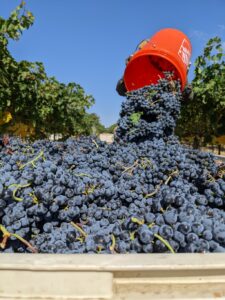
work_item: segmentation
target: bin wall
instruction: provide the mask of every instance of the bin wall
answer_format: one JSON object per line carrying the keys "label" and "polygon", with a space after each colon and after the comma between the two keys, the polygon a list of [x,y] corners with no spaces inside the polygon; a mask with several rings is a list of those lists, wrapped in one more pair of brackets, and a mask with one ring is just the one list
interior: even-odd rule
{"label": "bin wall", "polygon": [[0,259],[0,299],[98,299],[127,300],[136,299],[140,300],[153,299],[225,299],[225,254],[160,254],[97,255],[59,255],[29,254],[1,254]]}

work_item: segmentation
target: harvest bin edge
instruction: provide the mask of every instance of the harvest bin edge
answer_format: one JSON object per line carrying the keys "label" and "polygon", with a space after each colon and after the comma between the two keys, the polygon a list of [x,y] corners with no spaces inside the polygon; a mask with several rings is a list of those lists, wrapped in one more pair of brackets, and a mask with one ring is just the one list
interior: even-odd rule
{"label": "harvest bin edge", "polygon": [[80,254],[76,255],[64,254],[0,254],[0,299],[89,299],[102,300],[106,299],[117,300],[131,300],[136,299],[140,300],[155,299],[225,299],[225,256],[223,253],[217,254],[209,253],[205,254],[120,254],[116,255],[92,254]]}

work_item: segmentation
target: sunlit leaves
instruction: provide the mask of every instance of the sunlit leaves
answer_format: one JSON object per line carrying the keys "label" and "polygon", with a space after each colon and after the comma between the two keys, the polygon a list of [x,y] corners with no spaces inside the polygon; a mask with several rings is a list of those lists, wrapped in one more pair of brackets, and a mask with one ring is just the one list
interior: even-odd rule
{"label": "sunlit leaves", "polygon": [[178,129],[180,136],[185,137],[185,136],[194,137],[202,142],[208,142],[212,141],[213,137],[225,133],[225,123],[224,125],[225,112],[225,54],[223,49],[221,40],[218,36],[210,39],[207,43],[203,52],[203,54],[198,57],[195,62],[195,76],[192,82],[192,86],[194,97],[187,103],[183,105],[181,115],[178,126]]}
{"label": "sunlit leaves", "polygon": [[92,126],[92,122],[96,121],[87,114],[86,110],[92,106],[94,102],[92,95],[87,95],[82,87],[75,83],[70,83],[66,84],[58,82],[54,77],[48,77],[45,71],[43,64],[39,62],[17,61],[12,57],[7,47],[9,39],[17,40],[21,35],[23,30],[28,28],[33,24],[34,18],[31,12],[25,10],[25,2],[21,2],[21,4],[13,11],[8,19],[0,18],[0,113],[3,114],[8,110],[11,114],[13,119],[7,124],[0,127],[0,130],[18,134],[19,131],[18,124],[24,124],[20,127],[32,128],[32,135],[36,137],[48,137],[48,135],[56,133],[63,136],[76,135],[90,132]]}

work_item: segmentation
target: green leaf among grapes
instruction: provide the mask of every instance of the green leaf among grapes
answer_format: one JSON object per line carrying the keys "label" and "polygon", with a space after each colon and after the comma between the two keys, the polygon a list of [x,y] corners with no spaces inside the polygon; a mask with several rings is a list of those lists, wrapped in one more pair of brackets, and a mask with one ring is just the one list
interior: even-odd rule
{"label": "green leaf among grapes", "polygon": [[130,119],[133,124],[136,125],[138,124],[143,113],[144,112],[138,112],[131,114]]}

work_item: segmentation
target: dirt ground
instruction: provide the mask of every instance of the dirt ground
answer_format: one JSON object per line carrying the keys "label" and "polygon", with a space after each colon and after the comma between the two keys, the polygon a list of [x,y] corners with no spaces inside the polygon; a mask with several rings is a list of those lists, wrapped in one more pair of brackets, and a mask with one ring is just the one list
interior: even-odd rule
{"label": "dirt ground", "polygon": [[[200,149],[203,151],[210,152],[214,154],[218,155],[218,149],[216,146],[215,148],[209,147],[205,147]],[[223,147],[220,153],[220,155],[225,156],[225,151]]]}
{"label": "dirt ground", "polygon": [[102,141],[104,141],[110,144],[111,143],[114,141],[114,135],[112,134],[107,133],[103,133],[99,135],[99,139]]}

